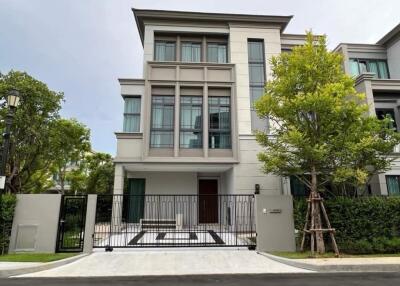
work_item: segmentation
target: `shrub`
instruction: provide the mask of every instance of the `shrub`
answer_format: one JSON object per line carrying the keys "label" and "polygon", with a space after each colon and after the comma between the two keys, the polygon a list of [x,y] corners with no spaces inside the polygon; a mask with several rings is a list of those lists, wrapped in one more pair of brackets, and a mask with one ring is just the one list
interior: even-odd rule
{"label": "shrub", "polygon": [[0,255],[6,253],[8,249],[9,239],[11,232],[12,222],[14,214],[16,203],[16,196],[11,194],[5,194],[0,196]]}
{"label": "shrub", "polygon": [[[327,199],[324,201],[332,227],[336,229],[335,236],[339,247],[343,252],[364,254],[371,253],[391,253],[400,252],[400,197],[375,197],[359,198],[337,197]],[[296,229],[302,230],[304,225],[305,216],[307,208],[307,203],[305,199],[298,199],[294,201],[294,217]],[[327,236],[327,244],[330,244]]]}

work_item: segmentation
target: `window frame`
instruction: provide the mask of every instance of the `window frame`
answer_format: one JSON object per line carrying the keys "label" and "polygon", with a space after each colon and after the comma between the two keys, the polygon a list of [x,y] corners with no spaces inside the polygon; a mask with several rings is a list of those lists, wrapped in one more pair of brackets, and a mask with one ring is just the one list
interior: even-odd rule
{"label": "window frame", "polygon": [[[180,103],[179,109],[180,113],[179,122],[179,148],[184,149],[202,149],[204,145],[203,138],[203,115],[204,117],[203,110],[204,103],[203,100],[203,96],[197,95],[184,95],[180,96]],[[196,106],[200,106],[201,115],[200,126],[199,128],[183,128],[182,125],[182,110],[183,110],[182,106],[189,106],[191,107]],[[191,132],[195,133],[196,132],[200,134],[200,146],[194,147],[186,147],[182,145],[181,140],[182,132]],[[191,103],[182,103],[182,98],[197,98],[201,99],[201,104],[194,104],[191,99]],[[191,115],[192,113],[192,108],[191,110]]]}
{"label": "window frame", "polygon": [[[150,148],[165,149],[170,149],[174,148],[175,140],[174,135],[175,115],[175,96],[173,95],[166,95],[152,94],[151,97],[151,112],[150,117],[151,115],[150,126],[150,135],[149,146]],[[154,128],[153,125],[153,121],[154,105],[153,98],[155,97],[169,97],[173,99],[173,103],[167,104],[163,103],[162,107],[167,106],[172,106],[173,113],[172,120],[172,127],[170,128]],[[154,131],[157,131],[172,132],[172,141],[171,145],[165,146],[156,146],[152,144],[152,135]]]}
{"label": "window frame", "polygon": [[[366,65],[367,72],[371,72],[370,69],[370,63],[372,62],[376,63],[377,67],[377,71],[378,71],[377,75],[376,75],[378,79],[389,79],[391,78],[388,64],[387,59],[378,59],[360,58],[349,58],[349,62],[353,61],[358,63],[357,64],[358,75],[352,75],[358,77],[361,73],[360,62],[364,62]],[[379,68],[379,62],[384,62],[386,66],[387,78],[382,78],[381,72]]]}
{"label": "window frame", "polygon": [[[209,149],[232,149],[232,101],[231,96],[209,96],[208,99],[208,138],[209,138],[207,143]],[[211,122],[210,118],[211,112],[210,114],[211,107],[218,107],[220,110],[220,107],[228,107],[229,109],[229,128],[223,129],[225,128],[211,128]],[[212,148],[211,143],[211,138],[210,134],[212,133],[217,133],[221,134],[228,133],[230,138],[229,143],[229,147],[223,148],[220,147],[216,148]],[[220,102],[217,104],[211,104],[209,100],[215,98],[226,98],[230,101],[229,102],[228,104],[221,104]]]}
{"label": "window frame", "polygon": [[[400,196],[400,175],[385,175],[385,177],[387,192],[388,196]],[[391,177],[396,177],[396,178],[398,182],[399,187],[399,191],[398,194],[392,194],[389,192],[388,183],[388,178]]]}
{"label": "window frame", "polygon": [[[189,63],[199,63],[203,62],[203,46],[201,41],[195,41],[197,40],[192,41],[188,40],[182,40],[180,43],[180,59],[178,59],[182,62]],[[200,57],[199,61],[183,61],[183,45],[189,43],[190,43],[192,47],[193,44],[199,44],[200,46]],[[192,54],[192,60],[193,58],[193,53]],[[191,51],[193,52],[193,50]]]}
{"label": "window frame", "polygon": [[[177,57],[177,52],[176,54],[177,48],[177,41],[175,40],[155,40],[154,43],[154,49],[153,60],[156,61],[163,62],[176,61]],[[156,57],[156,51],[157,43],[165,43],[165,44],[169,43],[173,43],[174,45],[174,56],[173,60],[157,60]]]}
{"label": "window frame", "polygon": [[[123,132],[126,133],[140,133],[141,117],[141,111],[142,103],[141,96],[139,95],[134,95],[130,96],[124,96],[124,108],[123,119],[124,117],[123,126]],[[137,131],[126,131],[125,128],[125,118],[128,116],[138,116],[139,123],[138,125],[139,127]],[[125,112],[126,100],[127,99],[139,99],[140,105],[139,111],[140,112],[136,113]]]}
{"label": "window frame", "polygon": [[[260,121],[265,120],[266,122],[265,126],[267,131],[269,128],[269,124],[267,119],[265,119],[259,118],[254,107],[254,101],[252,95],[252,88],[260,88],[265,89],[265,85],[267,81],[266,68],[265,47],[265,43],[264,39],[256,38],[248,38],[247,41],[248,64],[249,76],[249,94],[250,100],[251,122],[251,127],[252,131],[255,131],[257,126]],[[258,84],[252,83],[252,80],[250,76],[250,68],[252,64],[256,64],[257,65],[262,64],[263,66],[263,73],[264,83],[262,84]],[[249,43],[252,42],[258,42],[262,44],[262,60],[250,60],[250,54]],[[255,119],[252,118],[255,117]],[[258,120],[257,122],[255,121]]]}
{"label": "window frame", "polygon": [[[207,62],[220,64],[229,63],[228,56],[228,44],[227,42],[223,42],[209,41],[210,42],[206,42],[206,60]],[[212,45],[225,46],[225,57],[226,61],[221,63],[217,61],[218,62],[210,61],[209,58],[208,48],[210,44]]]}

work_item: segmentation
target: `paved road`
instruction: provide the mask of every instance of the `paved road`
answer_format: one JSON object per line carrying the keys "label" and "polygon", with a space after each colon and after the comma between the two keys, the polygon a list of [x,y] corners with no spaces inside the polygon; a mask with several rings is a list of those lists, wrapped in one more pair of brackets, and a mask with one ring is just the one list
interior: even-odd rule
{"label": "paved road", "polygon": [[147,286],[172,285],[176,286],[185,285],[191,285],[195,286],[200,285],[224,285],[228,286],[243,285],[259,286],[257,285],[270,286],[274,285],[281,286],[344,286],[349,285],[354,286],[358,285],[363,286],[383,286],[400,285],[400,273],[331,273],[329,274],[264,274],[242,275],[223,275],[201,276],[146,277],[141,278],[137,277],[78,278],[20,278],[0,279],[0,285],[14,286],[18,285],[41,286],[65,285],[72,286],[85,286],[89,285],[104,286],[117,286],[128,285]]}

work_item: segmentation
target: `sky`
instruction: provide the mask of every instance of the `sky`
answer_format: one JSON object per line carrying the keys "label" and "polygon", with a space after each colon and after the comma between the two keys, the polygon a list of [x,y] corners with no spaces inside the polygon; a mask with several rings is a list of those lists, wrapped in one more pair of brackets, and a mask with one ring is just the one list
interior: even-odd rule
{"label": "sky", "polygon": [[400,0],[379,1],[375,0],[216,0],[64,0],[0,0],[0,73],[6,73],[12,69],[25,71],[37,79],[46,83],[52,90],[64,92],[65,100],[62,107],[61,116],[69,118],[76,118],[91,129],[92,147],[95,151],[107,152],[115,156],[116,142],[114,132],[122,130],[123,103],[117,78],[142,78],[143,49],[139,37],[131,8],[233,13],[241,13],[275,15],[293,15],[294,17],[286,29],[285,33],[302,33],[311,29],[315,34],[327,34],[329,47],[333,48],[340,42],[374,43],[400,22]]}

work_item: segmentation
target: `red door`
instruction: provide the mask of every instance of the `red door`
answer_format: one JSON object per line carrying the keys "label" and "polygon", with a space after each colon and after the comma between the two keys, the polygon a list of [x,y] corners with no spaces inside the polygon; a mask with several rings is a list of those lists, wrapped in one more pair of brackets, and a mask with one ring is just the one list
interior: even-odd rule
{"label": "red door", "polygon": [[218,223],[218,180],[214,179],[199,179],[199,197],[198,201],[199,217],[199,223]]}

